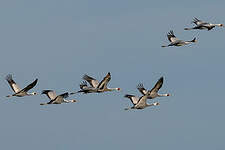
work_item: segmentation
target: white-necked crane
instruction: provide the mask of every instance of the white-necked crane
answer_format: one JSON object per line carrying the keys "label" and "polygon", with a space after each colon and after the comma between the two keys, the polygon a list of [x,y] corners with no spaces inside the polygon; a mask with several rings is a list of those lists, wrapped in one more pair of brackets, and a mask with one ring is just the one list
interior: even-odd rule
{"label": "white-necked crane", "polygon": [[224,27],[224,25],[222,24],[214,24],[206,22],[203,21],[198,19],[198,18],[195,17],[192,22],[193,23],[196,25],[197,26],[195,26],[191,28],[184,28],[184,30],[192,30],[196,29],[203,30],[205,29],[209,31],[210,30],[217,26],[220,27]]}
{"label": "white-necked crane", "polygon": [[131,100],[131,101],[133,105],[132,107],[126,108],[125,109],[125,110],[134,109],[143,109],[147,107],[159,105],[160,104],[159,102],[155,102],[150,104],[149,105],[146,101],[150,93],[149,90],[145,95],[140,97],[140,98],[136,96],[132,95],[128,95],[128,94],[123,97],[128,98]]}
{"label": "white-necked crane", "polygon": [[46,94],[47,96],[50,100],[48,103],[41,103],[40,105],[56,104],[67,103],[73,103],[77,101],[75,100],[66,100],[65,98],[69,97],[69,96],[68,92],[58,95],[56,95],[55,91],[51,90],[44,90],[43,89],[42,94]]}
{"label": "white-necked crane", "polygon": [[197,42],[196,38],[194,38],[194,39],[190,41],[186,41],[180,40],[177,38],[176,37],[174,34],[175,33],[171,30],[172,31],[168,32],[167,36],[169,41],[172,42],[168,45],[163,45],[162,47],[178,46],[181,46],[188,45],[188,44]]}
{"label": "white-necked crane", "polygon": [[[111,80],[111,75],[109,71],[108,73],[100,83],[96,79],[92,77],[87,75],[86,73],[83,77],[84,81],[80,84],[80,89],[82,90],[78,90],[80,91],[73,93],[69,93],[72,94],[73,94],[82,92],[86,94],[87,93],[100,93],[108,91],[115,91],[115,90],[119,91],[121,89],[119,88],[108,88],[107,85],[110,80]],[[90,85],[90,86],[87,85],[87,81]]]}
{"label": "white-necked crane", "polygon": [[[171,95],[169,93],[165,94],[159,94],[158,92],[161,87],[162,87],[163,83],[163,77],[160,77],[160,78],[155,85],[149,92],[150,92],[148,96],[148,99],[153,99],[157,97],[166,97]],[[137,85],[137,89],[144,95],[146,95],[148,91],[148,90],[145,89],[142,83],[141,83]]]}
{"label": "white-necked crane", "polygon": [[25,88],[21,89],[12,78],[12,75],[10,74],[8,74],[5,78],[14,92],[14,94],[6,96],[7,97],[17,96],[18,97],[28,96],[37,95],[37,93],[35,92],[29,93],[27,92],[31,89],[37,84],[38,80],[39,79],[37,79],[27,86]]}

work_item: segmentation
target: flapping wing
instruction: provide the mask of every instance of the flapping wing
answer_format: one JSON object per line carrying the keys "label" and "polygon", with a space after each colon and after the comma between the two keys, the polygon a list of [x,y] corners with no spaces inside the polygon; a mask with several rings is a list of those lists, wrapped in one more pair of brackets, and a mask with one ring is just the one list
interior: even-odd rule
{"label": "flapping wing", "polygon": [[178,40],[174,34],[173,30],[169,31],[171,32],[168,32],[167,36],[169,41],[172,42],[174,42]]}
{"label": "flapping wing", "polygon": [[204,22],[203,21],[198,19],[195,17],[192,22],[193,23],[197,25],[200,25],[206,23]]}
{"label": "flapping wing", "polygon": [[148,91],[147,92],[147,93],[141,97],[139,99],[137,103],[139,103],[136,105],[145,106],[146,104],[146,102],[149,95],[150,97],[150,93],[152,92]]}
{"label": "flapping wing", "polygon": [[108,82],[111,80],[111,76],[109,71],[108,73],[100,83],[99,82],[98,88],[101,89],[106,89],[107,87]]}
{"label": "flapping wing", "polygon": [[139,97],[132,95],[127,94],[123,97],[128,98],[129,98],[134,105],[136,105],[138,103],[139,99]]}
{"label": "flapping wing", "polygon": [[44,90],[43,89],[42,94],[46,94],[50,100],[54,100],[57,96],[55,92],[56,91],[50,90]]}
{"label": "flapping wing", "polygon": [[27,92],[34,87],[37,83],[38,79],[37,79],[23,89],[22,90],[22,91]]}
{"label": "flapping wing", "polygon": [[143,95],[145,96],[141,96],[138,101],[137,105],[142,106],[144,106],[146,104],[147,96],[148,95]]}
{"label": "flapping wing", "polygon": [[99,84],[99,82],[95,79],[85,74],[83,77],[83,79],[87,81],[92,87],[97,88],[97,87]]}
{"label": "flapping wing", "polygon": [[59,97],[65,98],[69,97],[69,95],[67,91],[66,93],[64,93],[58,96]]}
{"label": "flapping wing", "polygon": [[12,75],[10,74],[8,74],[5,78],[14,92],[17,93],[22,90],[20,88],[19,86],[18,86],[12,78]]}
{"label": "flapping wing", "polygon": [[60,95],[57,96],[54,101],[57,103],[62,103],[64,98],[65,98],[69,97],[69,93],[67,92],[65,93],[64,93]]}
{"label": "flapping wing", "polygon": [[83,88],[88,87],[87,84],[86,80],[85,82],[84,80],[80,85],[80,89],[85,89]]}
{"label": "flapping wing", "polygon": [[151,89],[150,93],[155,92],[157,93],[162,86],[163,82],[163,77],[161,77],[157,82],[153,88]]}
{"label": "flapping wing", "polygon": [[142,83],[139,83],[137,86],[137,88],[139,91],[140,92],[144,95],[148,92],[147,91],[144,87]]}

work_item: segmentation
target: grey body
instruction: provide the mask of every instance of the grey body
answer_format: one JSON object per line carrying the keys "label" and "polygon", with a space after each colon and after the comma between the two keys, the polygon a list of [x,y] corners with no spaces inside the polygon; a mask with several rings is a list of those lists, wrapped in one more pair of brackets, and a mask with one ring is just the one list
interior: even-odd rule
{"label": "grey body", "polygon": [[174,34],[175,33],[171,30],[172,31],[168,32],[167,37],[168,39],[171,43],[169,45],[161,46],[163,47],[178,46],[182,46],[187,45],[191,43],[197,42],[196,38],[194,38],[194,39],[190,41],[186,41],[180,40],[177,38],[176,37]]}
{"label": "grey body", "polygon": [[195,26],[191,28],[186,28],[183,30],[191,30],[195,29],[204,30],[205,29],[209,31],[210,30],[216,27],[216,26],[221,27],[225,26],[222,24],[214,24],[206,22],[203,21],[196,18],[194,18],[192,22],[193,24],[194,22]]}
{"label": "grey body", "polygon": [[[111,75],[109,71],[108,74],[104,77],[102,81],[100,82],[94,78],[85,74],[83,77],[83,80],[86,80],[84,81],[80,84],[80,89],[82,89],[76,92],[72,93],[69,94],[82,93],[86,94],[89,93],[100,93],[108,91],[119,90],[121,89],[119,88],[108,88],[107,86],[110,80],[111,80]],[[87,85],[87,81],[90,85],[90,86]]]}
{"label": "grey body", "polygon": [[147,107],[159,105],[159,103],[157,102],[150,104],[149,104],[146,102],[147,98],[148,97],[150,93],[148,92],[146,92],[148,93],[143,96],[139,97],[132,95],[128,95],[128,94],[123,97],[125,97],[130,99],[133,105],[133,106],[129,108],[125,108],[125,110],[134,109],[143,109]]}
{"label": "grey body", "polygon": [[161,87],[162,87],[163,83],[163,77],[160,77],[160,78],[152,89],[148,91],[148,90],[145,89],[142,83],[138,84],[137,87],[137,88],[139,91],[140,92],[144,95],[146,95],[149,91],[149,95],[146,97],[149,99],[153,99],[157,97],[161,97],[170,96],[170,94],[166,93],[168,94],[159,94],[158,92]]}
{"label": "grey body", "polygon": [[80,93],[85,93],[83,94],[92,93],[99,93],[100,88],[99,90],[97,87],[89,86],[88,86],[86,81],[83,81],[80,85],[80,89],[82,89],[77,92]]}
{"label": "grey body", "polygon": [[8,74],[5,79],[6,79],[10,86],[14,92],[14,94],[6,96],[7,97],[16,96],[18,97],[29,96],[38,94],[36,92],[30,93],[27,92],[31,89],[37,84],[38,80],[39,79],[37,79],[27,86],[25,88],[21,89],[12,78],[12,75],[10,74]]}
{"label": "grey body", "polygon": [[42,94],[48,95],[46,96],[51,100],[47,103],[41,103],[40,105],[56,104],[68,103],[72,103],[77,101],[75,100],[65,100],[65,97],[66,99],[69,95],[68,92],[58,95],[56,95],[55,91],[51,90],[44,90],[43,89]]}

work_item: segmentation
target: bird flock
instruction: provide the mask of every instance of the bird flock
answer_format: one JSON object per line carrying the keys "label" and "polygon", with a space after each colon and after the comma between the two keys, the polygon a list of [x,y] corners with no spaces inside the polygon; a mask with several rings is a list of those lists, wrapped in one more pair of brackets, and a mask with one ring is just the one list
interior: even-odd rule
{"label": "bird flock", "polygon": [[[74,94],[81,93],[85,94],[94,93],[101,93],[111,91],[120,91],[120,88],[111,88],[107,87],[108,84],[111,79],[111,75],[109,71],[107,74],[100,82],[94,78],[86,74],[82,77],[83,80],[80,85],[80,90],[78,91],[73,92],[69,93],[68,92],[58,95],[57,95],[55,91],[51,90],[43,90],[40,94],[45,94],[50,100],[49,102],[45,103],[40,103],[40,105],[58,104],[67,103],[73,103],[78,101],[74,99],[70,100],[66,100],[69,96]],[[171,95],[167,93],[166,94],[162,94],[158,93],[163,84],[164,77],[160,77],[159,79],[151,90],[149,90],[145,89],[143,84],[139,83],[137,86],[138,91],[143,95],[139,97],[134,95],[128,94],[127,94],[123,97],[130,99],[133,105],[132,107],[125,108],[125,110],[136,109],[143,109],[150,106],[156,106],[160,104],[159,102],[147,103],[147,100],[150,99],[150,100],[158,97],[167,97]],[[22,89],[18,86],[18,85],[13,79],[11,74],[8,74],[5,78],[8,83],[13,91],[14,93],[10,95],[5,96],[7,97],[11,97],[15,96],[17,97],[32,96],[39,94],[36,92],[28,93],[28,91],[35,87],[38,81],[38,79],[36,79],[31,83]],[[220,27],[224,27],[224,25],[222,24],[218,24],[208,23],[198,19],[199,18],[194,18],[192,22],[196,25],[194,27],[184,28],[184,30],[196,30],[194,29],[203,30],[208,30],[208,31],[216,27],[216,26]],[[182,46],[197,42],[196,38],[193,38],[193,40],[186,41],[178,39],[174,34],[173,30],[172,30],[168,32],[167,37],[171,44],[160,46],[163,47],[178,46]]]}

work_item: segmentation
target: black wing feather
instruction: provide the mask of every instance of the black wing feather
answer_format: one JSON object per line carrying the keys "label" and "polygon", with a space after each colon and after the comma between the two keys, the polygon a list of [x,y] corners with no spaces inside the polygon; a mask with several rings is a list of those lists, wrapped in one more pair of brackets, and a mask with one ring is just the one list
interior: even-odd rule
{"label": "black wing feather", "polygon": [[171,38],[176,38],[176,36],[174,34],[173,30],[170,30],[170,32],[168,32],[167,36],[169,41],[172,42]]}
{"label": "black wing feather", "polygon": [[27,86],[23,89],[21,90],[25,92],[26,92],[33,88],[36,84],[37,84],[38,80],[37,78],[36,80]]}
{"label": "black wing feather", "polygon": [[147,91],[144,87],[142,83],[140,83],[137,85],[137,89],[144,95],[145,95]]}
{"label": "black wing feather", "polygon": [[152,87],[151,92],[158,92],[161,87],[162,87],[163,81],[163,77],[161,77],[157,82],[153,88]]}

